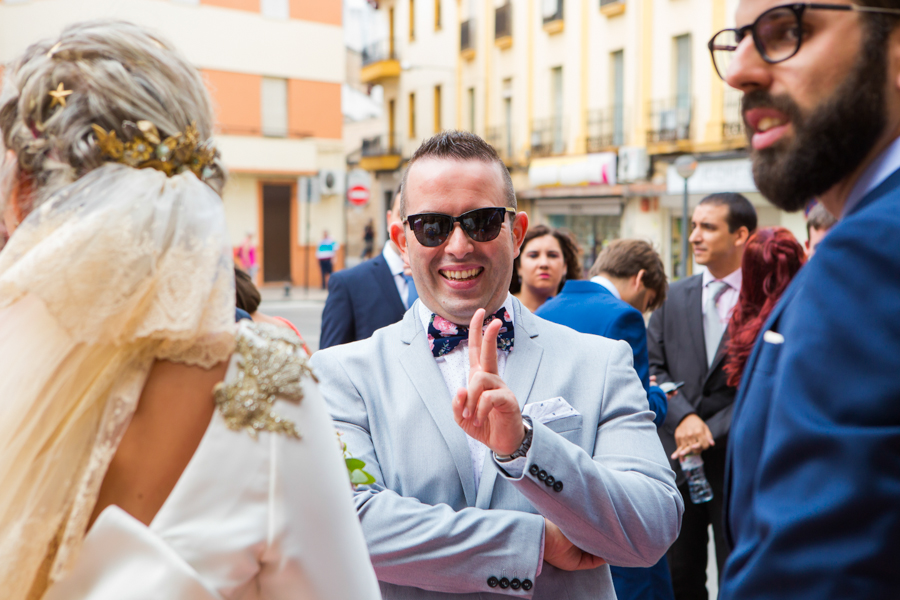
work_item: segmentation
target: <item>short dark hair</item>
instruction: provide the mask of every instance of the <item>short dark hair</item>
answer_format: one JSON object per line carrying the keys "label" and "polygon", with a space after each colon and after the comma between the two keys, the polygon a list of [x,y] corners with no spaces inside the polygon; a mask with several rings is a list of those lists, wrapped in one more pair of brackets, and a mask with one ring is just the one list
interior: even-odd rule
{"label": "short dark hair", "polygon": [[738,193],[723,192],[712,194],[702,199],[699,204],[721,205],[728,206],[728,214],[726,220],[730,233],[733,233],[741,227],[746,227],[750,234],[754,233],[757,227],[758,220],[756,210],[746,197]]}
{"label": "short dark hair", "polygon": [[662,260],[651,244],[643,240],[629,239],[613,240],[606,248],[604,248],[589,271],[589,277],[594,277],[604,273],[623,279],[630,278],[642,270],[646,271],[642,280],[645,287],[655,293],[654,301],[647,309],[654,310],[663,304],[667,294],[667,278]]}
{"label": "short dark hair", "polygon": [[563,229],[554,229],[542,224],[530,228],[526,233],[520,249],[520,254],[515,258],[510,286],[510,293],[517,294],[521,291],[521,282],[518,276],[518,270],[521,264],[521,254],[531,240],[551,234],[558,242],[561,248],[566,266],[566,273],[557,290],[557,294],[561,291],[566,281],[581,279],[583,273],[580,260],[581,249],[574,235]]}
{"label": "short dark hair", "polygon": [[409,161],[404,172],[401,183],[401,189],[405,191],[400,194],[400,218],[404,219],[408,216],[406,212],[407,185],[408,175],[413,165],[419,160],[430,158],[453,160],[462,162],[475,160],[494,164],[498,166],[504,181],[506,205],[513,209],[517,209],[517,203],[514,189],[508,169],[500,158],[495,149],[480,137],[470,132],[453,130],[448,130],[437,134],[426,140],[416,149]]}
{"label": "short dark hair", "polygon": [[838,222],[834,217],[821,203],[817,203],[810,211],[808,216],[806,226],[809,239],[811,229],[815,229],[819,231],[827,231]]}
{"label": "short dark hair", "polygon": [[256,312],[261,301],[261,296],[259,291],[254,284],[248,273],[236,267],[234,268],[236,301],[236,307],[241,309],[252,315]]}

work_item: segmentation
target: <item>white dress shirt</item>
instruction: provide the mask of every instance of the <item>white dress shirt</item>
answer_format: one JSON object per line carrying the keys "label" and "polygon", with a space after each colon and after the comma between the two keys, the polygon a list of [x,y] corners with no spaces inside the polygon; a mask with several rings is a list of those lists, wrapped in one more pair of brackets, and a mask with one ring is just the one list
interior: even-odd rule
{"label": "white dress shirt", "polygon": [[842,210],[841,218],[845,217],[867,194],[878,186],[900,167],[900,138],[897,138],[875,159],[859,178],[849,194]]}
{"label": "white dress shirt", "polygon": [[742,277],[742,271],[740,268],[723,278],[719,280],[712,276],[708,269],[703,271],[702,278],[702,294],[701,305],[704,316],[710,291],[710,284],[716,281],[721,281],[728,285],[726,290],[722,292],[716,305],[723,328],[726,328],[732,313],[738,301],[741,287]]}
{"label": "white dress shirt", "polygon": [[[435,358],[451,397],[455,397],[457,389],[467,387],[470,368],[468,350],[468,341],[466,338],[452,351],[440,357]],[[484,459],[488,448],[479,441],[467,436],[468,443],[475,477],[475,490],[479,487]],[[427,331],[433,313],[420,301],[419,306],[419,314],[423,327]],[[498,375],[506,382],[504,377],[506,364],[509,352],[498,349]],[[509,293],[503,305],[510,316],[510,322],[514,323],[514,311],[512,297]]]}
{"label": "white dress shirt", "polygon": [[391,272],[399,295],[405,307],[409,309],[409,304],[408,300],[409,294],[408,284],[404,275],[404,263],[402,258],[393,247],[390,241],[385,243],[382,254]]}
{"label": "white dress shirt", "polygon": [[592,277],[590,281],[598,284],[602,286],[611,292],[615,298],[621,300],[621,296],[619,291],[616,287],[611,280],[603,276],[599,276]]}

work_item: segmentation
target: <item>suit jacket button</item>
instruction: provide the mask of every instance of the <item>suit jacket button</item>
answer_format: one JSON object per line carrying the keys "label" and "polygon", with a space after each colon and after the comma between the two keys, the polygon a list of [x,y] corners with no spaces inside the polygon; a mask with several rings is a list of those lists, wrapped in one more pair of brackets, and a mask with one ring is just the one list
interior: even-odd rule
{"label": "suit jacket button", "polygon": [[523,590],[528,591],[532,589],[533,585],[532,581],[528,579],[524,579],[522,582],[521,586]]}
{"label": "suit jacket button", "polygon": [[541,469],[537,475],[537,477],[540,481],[544,481],[547,477],[547,473],[545,470]]}
{"label": "suit jacket button", "polygon": [[536,464],[532,464],[529,470],[529,471],[533,476],[537,476],[539,472],[539,468]]}
{"label": "suit jacket button", "polygon": [[499,580],[499,585],[501,589],[506,589],[510,587],[510,581],[508,578],[504,577]]}
{"label": "suit jacket button", "polygon": [[544,482],[546,486],[551,487],[555,484],[555,479],[552,475],[548,475]]}
{"label": "suit jacket button", "polygon": [[496,588],[499,584],[499,580],[494,576],[490,576],[487,581],[487,584],[492,588]]}
{"label": "suit jacket button", "polygon": [[553,490],[558,493],[562,491],[563,487],[563,482],[561,481],[556,481],[553,486]]}
{"label": "suit jacket button", "polygon": [[517,590],[522,586],[522,582],[517,578],[515,578],[510,581],[510,586],[513,590]]}

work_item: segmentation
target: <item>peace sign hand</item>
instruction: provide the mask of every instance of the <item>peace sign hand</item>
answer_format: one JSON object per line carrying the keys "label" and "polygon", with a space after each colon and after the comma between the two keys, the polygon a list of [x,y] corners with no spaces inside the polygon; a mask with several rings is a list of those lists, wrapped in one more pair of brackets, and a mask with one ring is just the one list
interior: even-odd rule
{"label": "peace sign hand", "polygon": [[453,410],[455,421],[469,436],[484,444],[498,455],[505,456],[513,454],[520,446],[526,434],[519,405],[515,396],[498,375],[497,346],[497,336],[503,324],[499,319],[492,320],[482,335],[482,326],[485,316],[485,309],[478,309],[473,316],[469,328],[469,352],[470,368],[468,388],[460,388],[453,399]]}

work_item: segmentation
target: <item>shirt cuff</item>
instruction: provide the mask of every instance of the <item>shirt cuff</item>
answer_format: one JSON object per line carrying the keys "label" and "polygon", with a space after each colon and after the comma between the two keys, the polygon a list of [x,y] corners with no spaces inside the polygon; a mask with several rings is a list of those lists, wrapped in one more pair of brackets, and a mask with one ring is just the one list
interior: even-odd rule
{"label": "shirt cuff", "polygon": [[528,459],[527,456],[520,457],[508,462],[501,462],[497,461],[497,455],[493,454],[494,459],[498,464],[507,474],[510,478],[519,479],[523,477],[526,464]]}

